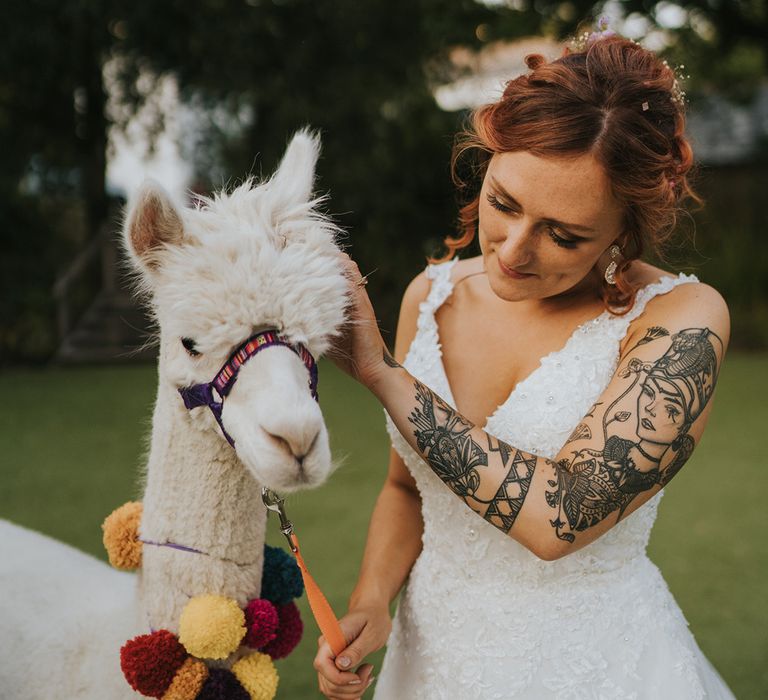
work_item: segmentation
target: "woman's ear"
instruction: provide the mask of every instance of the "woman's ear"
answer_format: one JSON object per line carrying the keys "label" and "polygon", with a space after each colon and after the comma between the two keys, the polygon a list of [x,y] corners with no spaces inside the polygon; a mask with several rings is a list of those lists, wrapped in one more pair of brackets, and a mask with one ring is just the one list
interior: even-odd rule
{"label": "woman's ear", "polygon": [[181,216],[167,192],[156,182],[149,180],[144,182],[134,195],[128,208],[124,229],[124,237],[125,245],[135,264],[145,271],[151,271],[160,267],[163,250],[168,246],[181,244],[183,237],[183,225]]}

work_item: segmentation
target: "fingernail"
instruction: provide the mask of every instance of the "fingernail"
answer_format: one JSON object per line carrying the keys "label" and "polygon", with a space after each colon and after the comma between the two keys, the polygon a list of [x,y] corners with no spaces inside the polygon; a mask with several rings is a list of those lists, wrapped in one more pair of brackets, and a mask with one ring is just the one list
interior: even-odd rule
{"label": "fingernail", "polygon": [[347,657],[343,656],[338,659],[338,665],[344,668],[348,668],[351,664],[351,660]]}
{"label": "fingernail", "polygon": [[368,687],[372,684],[376,677],[375,676],[371,676],[369,679],[367,684],[366,687]]}
{"label": "fingernail", "polygon": [[358,685],[362,683],[363,682],[359,679],[357,679],[348,682],[348,685]]}

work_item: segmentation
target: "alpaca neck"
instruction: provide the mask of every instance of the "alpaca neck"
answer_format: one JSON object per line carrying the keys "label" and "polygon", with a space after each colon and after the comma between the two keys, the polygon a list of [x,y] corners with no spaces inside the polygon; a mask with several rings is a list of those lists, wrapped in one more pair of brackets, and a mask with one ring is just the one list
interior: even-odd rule
{"label": "alpaca neck", "polygon": [[210,416],[199,415],[206,409],[194,409],[196,416],[185,409],[175,388],[161,377],[154,414],[151,449],[148,463],[142,523],[142,537],[155,542],[170,542],[199,550],[213,557],[244,564],[261,561],[265,530],[266,512],[260,498],[260,486],[209,420]]}

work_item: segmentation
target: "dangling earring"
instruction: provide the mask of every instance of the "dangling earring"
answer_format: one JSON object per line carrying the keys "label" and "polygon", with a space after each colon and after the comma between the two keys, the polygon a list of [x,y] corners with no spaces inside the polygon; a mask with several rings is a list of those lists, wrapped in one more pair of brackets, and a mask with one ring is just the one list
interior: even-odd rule
{"label": "dangling earring", "polygon": [[610,247],[609,251],[611,258],[611,260],[606,268],[604,275],[605,281],[611,285],[616,285],[616,279],[615,274],[618,266],[615,259],[621,255],[621,248],[615,244]]}

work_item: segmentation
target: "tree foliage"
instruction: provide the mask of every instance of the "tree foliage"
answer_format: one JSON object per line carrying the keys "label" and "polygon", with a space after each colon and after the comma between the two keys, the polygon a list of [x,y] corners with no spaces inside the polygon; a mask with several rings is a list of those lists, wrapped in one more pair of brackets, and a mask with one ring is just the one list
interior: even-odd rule
{"label": "tree foliage", "polygon": [[[107,112],[104,68],[109,62],[124,109],[118,119],[125,121],[147,101],[153,76],[173,75],[179,87],[182,101],[206,117],[185,140],[193,158],[200,187],[218,187],[251,171],[270,173],[293,130],[308,125],[321,131],[324,144],[317,189],[330,194],[329,208],[349,234],[348,242],[365,273],[377,268],[369,285],[387,328],[392,328],[402,287],[454,228],[455,204],[449,172],[450,147],[462,115],[440,111],[432,94],[433,81],[446,77],[449,52],[456,46],[478,48],[490,41],[544,33],[562,38],[600,8],[585,0],[516,0],[507,4],[467,0],[170,0],[160,3],[130,3],[125,0],[28,0],[23,3],[0,2],[13,22],[0,51],[0,136],[4,144],[0,188],[0,210],[3,216],[2,313],[17,353],[23,353],[26,332],[18,329],[18,319],[34,314],[50,315],[48,296],[31,291],[50,288],[54,271],[98,228],[106,215],[105,168],[110,116]],[[765,72],[766,16],[764,0],[679,0],[692,22],[675,32],[673,50],[685,54],[688,72],[735,85]],[[663,3],[649,0],[619,0],[626,13],[640,12],[654,22]],[[37,275],[28,273],[28,231],[35,231]],[[0,338],[0,354],[10,343]]]}

